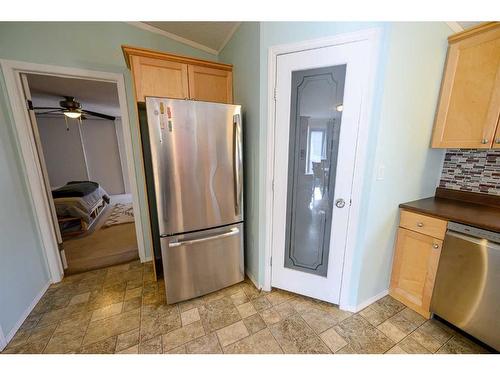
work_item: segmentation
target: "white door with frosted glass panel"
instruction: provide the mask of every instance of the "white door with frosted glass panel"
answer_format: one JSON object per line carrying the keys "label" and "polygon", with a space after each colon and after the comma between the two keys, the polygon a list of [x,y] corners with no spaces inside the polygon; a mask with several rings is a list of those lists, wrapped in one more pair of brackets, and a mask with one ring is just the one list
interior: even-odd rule
{"label": "white door with frosted glass panel", "polygon": [[276,67],[275,139],[272,247],[272,286],[333,303],[338,304],[339,300],[351,196],[358,128],[362,100],[363,84],[366,79],[366,69],[362,66],[368,59],[369,49],[366,40],[336,46],[278,55]]}

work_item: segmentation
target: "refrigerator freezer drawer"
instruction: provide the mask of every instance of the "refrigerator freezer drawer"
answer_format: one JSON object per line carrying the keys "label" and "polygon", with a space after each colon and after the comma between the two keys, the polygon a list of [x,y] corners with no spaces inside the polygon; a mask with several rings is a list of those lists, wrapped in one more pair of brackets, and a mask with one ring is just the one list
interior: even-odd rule
{"label": "refrigerator freezer drawer", "polygon": [[167,298],[167,303],[170,304],[193,298],[216,291],[242,281],[244,277],[243,232],[243,223],[176,236],[163,237],[161,241],[162,255]]}

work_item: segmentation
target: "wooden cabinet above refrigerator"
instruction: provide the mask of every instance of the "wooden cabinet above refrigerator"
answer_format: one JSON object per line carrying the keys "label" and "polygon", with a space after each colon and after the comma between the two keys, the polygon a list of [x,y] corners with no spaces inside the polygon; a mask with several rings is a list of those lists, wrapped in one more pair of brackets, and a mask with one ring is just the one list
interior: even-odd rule
{"label": "wooden cabinet above refrigerator", "polygon": [[439,102],[436,115],[432,143],[432,148],[471,148],[476,149],[498,147],[500,143],[498,127],[500,108],[500,22],[489,22],[448,37],[449,46],[446,66],[444,72]]}
{"label": "wooden cabinet above refrigerator", "polygon": [[127,46],[122,46],[127,65],[131,69],[134,83],[136,99],[137,102],[144,102],[146,96],[152,96],[226,103],[233,104],[232,81],[232,65],[225,64],[145,49]]}

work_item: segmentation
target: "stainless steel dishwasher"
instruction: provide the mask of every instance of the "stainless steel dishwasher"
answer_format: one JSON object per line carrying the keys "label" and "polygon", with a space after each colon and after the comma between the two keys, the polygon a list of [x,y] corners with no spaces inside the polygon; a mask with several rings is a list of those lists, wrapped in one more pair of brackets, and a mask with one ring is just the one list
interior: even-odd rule
{"label": "stainless steel dishwasher", "polygon": [[431,311],[440,317],[497,350],[500,350],[500,233],[488,231],[456,223],[450,222],[445,237],[439,262],[431,304]]}

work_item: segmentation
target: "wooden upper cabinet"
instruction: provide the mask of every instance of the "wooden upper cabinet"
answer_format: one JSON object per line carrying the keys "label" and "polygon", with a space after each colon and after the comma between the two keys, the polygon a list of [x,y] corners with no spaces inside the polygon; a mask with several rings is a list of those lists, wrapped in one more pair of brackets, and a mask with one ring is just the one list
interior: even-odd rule
{"label": "wooden upper cabinet", "polygon": [[500,148],[500,115],[499,118],[497,122],[497,128],[493,143],[493,148]]}
{"label": "wooden upper cabinet", "polygon": [[225,103],[232,103],[232,72],[230,71],[205,67],[193,65],[189,65],[188,70],[190,94],[191,99],[206,101]]}
{"label": "wooden upper cabinet", "polygon": [[437,111],[432,142],[432,148],[491,148],[496,130],[500,108],[500,22],[491,22],[479,26],[450,37],[447,61],[442,83],[439,105]]}
{"label": "wooden upper cabinet", "polygon": [[141,48],[122,46],[127,65],[132,71],[137,102],[144,102],[146,96],[153,96],[183,99],[190,99],[226,103],[232,103],[232,65],[171,54]]}
{"label": "wooden upper cabinet", "polygon": [[429,309],[442,245],[442,240],[436,239],[430,236],[419,233],[403,228],[399,228],[397,238],[392,271],[390,289],[390,295],[425,317],[428,318],[430,315]]}
{"label": "wooden upper cabinet", "polygon": [[131,65],[133,74],[136,93],[136,97],[138,101],[145,101],[145,96],[151,96],[166,97],[182,99],[189,97],[188,80],[188,76],[187,72],[188,68],[187,64],[139,56],[132,56],[132,63]]}

